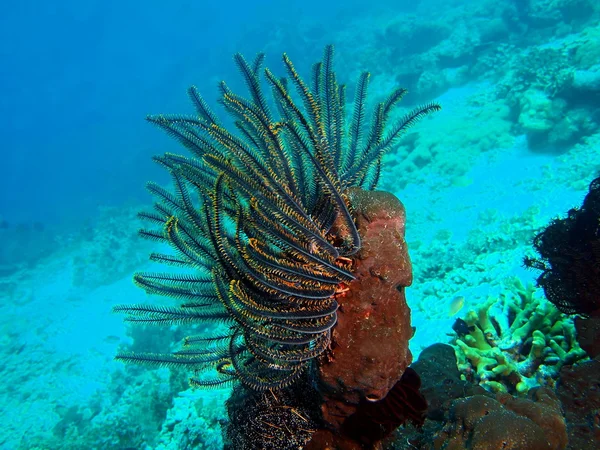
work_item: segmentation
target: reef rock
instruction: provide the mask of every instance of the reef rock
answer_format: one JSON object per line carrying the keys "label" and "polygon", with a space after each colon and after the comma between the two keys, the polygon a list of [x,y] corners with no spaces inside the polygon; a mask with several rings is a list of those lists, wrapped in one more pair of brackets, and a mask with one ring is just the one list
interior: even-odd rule
{"label": "reef rock", "polygon": [[478,395],[456,400],[452,403],[445,426],[438,434],[431,445],[424,448],[434,450],[493,450],[498,449],[511,450],[561,450],[566,448],[567,442],[566,425],[561,413],[560,403],[551,390],[544,388],[536,388],[530,392],[529,399],[520,399],[507,394],[498,394],[496,399]]}
{"label": "reef rock", "polygon": [[596,359],[573,366],[565,366],[560,373],[560,378],[557,384],[557,394],[562,404],[567,422],[569,442],[569,448],[574,450],[600,448],[600,389],[600,360]]}
{"label": "reef rock", "polygon": [[577,332],[577,339],[580,346],[591,358],[596,358],[600,353],[600,310],[594,313],[594,315],[588,318],[580,317],[581,316],[575,317],[574,322],[575,328]]}
{"label": "reef rock", "polygon": [[587,93],[600,94],[600,65],[596,65],[590,70],[578,70],[574,72],[572,85],[574,89]]}
{"label": "reef rock", "polygon": [[421,391],[428,403],[427,418],[436,421],[442,421],[449,401],[462,397],[478,394],[489,395],[485,389],[468,381],[461,379],[461,374],[457,366],[457,360],[454,347],[446,344],[437,343],[428,347],[421,352],[418,360],[411,366],[419,375],[422,381]]}

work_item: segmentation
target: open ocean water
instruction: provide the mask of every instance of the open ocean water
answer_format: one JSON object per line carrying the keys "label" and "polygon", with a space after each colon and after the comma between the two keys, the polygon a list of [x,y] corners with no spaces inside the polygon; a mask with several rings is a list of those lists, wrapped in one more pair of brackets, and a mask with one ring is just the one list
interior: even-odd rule
{"label": "open ocean water", "polygon": [[[592,181],[600,176],[600,3],[594,0],[471,0],[247,2],[65,1],[56,3],[25,0],[3,4],[0,16],[0,138],[0,448],[5,449],[415,449],[600,449],[598,374],[600,339],[600,198],[582,207]],[[364,188],[378,175],[377,189],[393,193],[406,207],[406,241],[413,271],[412,285],[401,287],[411,312],[410,328],[378,314],[376,297],[355,328],[376,321],[368,356],[357,343],[356,357],[397,368],[377,377],[394,386],[411,360],[377,350],[386,340],[381,332],[394,327],[409,343],[415,373],[421,377],[427,411],[411,386],[396,404],[368,402],[366,374],[354,391],[341,381],[334,395],[322,386],[320,368],[339,361],[344,321],[328,326],[324,318],[344,317],[354,288],[339,270],[359,270],[361,255],[348,249],[351,233],[339,226],[348,199],[346,187],[361,184]],[[431,108],[386,149],[357,179],[348,178],[373,139],[376,107],[400,86],[408,90],[377,139],[381,142],[417,108]],[[571,233],[569,250],[549,238],[541,246],[552,247],[550,258],[539,253],[533,239],[551,224],[584,215],[589,227]],[[226,334],[231,343],[212,342],[192,356],[177,354],[186,335],[205,339]],[[284,52],[321,106],[316,117],[281,57]],[[191,260],[189,278],[177,278],[182,270],[149,260],[152,253]],[[252,66],[258,53],[274,76],[269,82],[262,68],[249,75],[234,54],[240,52]],[[205,366],[217,366],[212,389],[189,387],[190,376],[203,380]],[[556,273],[560,264],[568,270],[558,288],[536,283],[541,273]],[[346,114],[338,139],[341,156],[323,159],[316,148],[335,148],[335,128]],[[305,126],[277,94],[280,85],[311,123]],[[332,417],[331,402],[348,405],[354,426]],[[193,167],[171,158],[158,165],[152,158],[166,153],[197,157]],[[261,407],[295,412],[295,422],[260,414]],[[293,403],[308,390],[318,392],[315,408]],[[247,151],[260,160],[253,173],[250,162],[221,148]],[[303,302],[315,288],[324,293],[326,307]],[[327,77],[327,45],[334,45],[335,79]],[[201,160],[200,149],[228,153],[223,159]],[[285,163],[294,169],[295,185],[285,192]],[[281,343],[283,337],[316,336],[308,344]],[[192,85],[203,96],[196,109],[185,91]],[[327,179],[341,178],[339,204]],[[298,225],[314,220],[323,238]],[[139,228],[156,230],[153,241],[139,237]],[[371,73],[362,103],[361,79],[364,71]],[[146,183],[165,206],[155,210]],[[191,199],[173,187],[184,179]],[[122,315],[113,310],[116,305],[135,305]],[[336,288],[317,280],[340,277]],[[307,217],[293,213],[298,198]],[[146,364],[123,364],[137,354]],[[220,118],[212,122],[202,108],[209,108]],[[193,224],[205,225],[194,240]],[[248,175],[241,182],[231,166]],[[525,266],[524,260],[537,262],[537,270]],[[239,300],[222,300],[226,290]],[[304,139],[291,137],[296,125]],[[285,232],[303,239],[285,241]],[[159,127],[143,119],[152,114]],[[360,407],[379,404],[377,412]],[[278,157],[274,144],[286,147]],[[236,279],[246,291],[235,291]],[[181,121],[186,114],[198,123]]]}

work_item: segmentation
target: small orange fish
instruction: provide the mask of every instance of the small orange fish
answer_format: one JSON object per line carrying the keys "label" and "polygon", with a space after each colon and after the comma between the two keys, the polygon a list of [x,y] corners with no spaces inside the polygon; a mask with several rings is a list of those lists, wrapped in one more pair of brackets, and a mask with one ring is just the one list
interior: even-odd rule
{"label": "small orange fish", "polygon": [[464,305],[465,300],[464,296],[457,296],[450,302],[448,315],[449,317],[453,316],[459,312],[462,308]]}

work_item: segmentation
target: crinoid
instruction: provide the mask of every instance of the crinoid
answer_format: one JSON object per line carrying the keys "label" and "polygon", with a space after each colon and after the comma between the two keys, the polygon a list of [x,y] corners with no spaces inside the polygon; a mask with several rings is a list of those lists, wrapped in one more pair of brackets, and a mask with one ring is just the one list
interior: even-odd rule
{"label": "crinoid", "polygon": [[585,317],[600,316],[600,176],[590,183],[589,190],[581,207],[571,209],[566,218],[554,220],[534,238],[533,244],[540,257],[540,259],[524,257],[524,266],[543,271],[537,280],[538,285],[543,288],[547,299],[565,314],[578,314]]}
{"label": "crinoid", "polygon": [[[193,116],[151,116],[147,118],[183,144],[194,157],[168,153],[154,159],[173,176],[174,194],[151,182],[147,188],[157,199],[153,211],[140,213],[139,217],[158,228],[140,230],[141,236],[171,245],[174,254],[151,254],[151,260],[188,269],[185,273],[136,273],[133,281],[151,294],[170,296],[182,302],[178,307],[143,305],[116,306],[113,310],[127,314],[127,321],[150,324],[190,324],[222,322],[229,326],[223,334],[191,336],[185,339],[182,349],[172,354],[118,354],[118,360],[164,366],[184,366],[196,372],[190,384],[210,387],[237,380],[256,391],[284,387],[298,379],[304,367],[329,347],[332,327],[337,323],[337,295],[353,277],[351,256],[362,247],[346,191],[351,187],[374,189],[379,179],[382,156],[413,123],[440,107],[432,103],[413,110],[385,130],[392,111],[406,91],[398,88],[376,107],[367,127],[365,105],[369,73],[359,77],[351,120],[346,127],[344,87],[333,72],[333,46],[325,48],[323,61],[313,65],[310,85],[301,79],[288,56],[282,55],[288,78],[277,78],[268,68],[263,71],[274,101],[267,103],[259,77],[264,57],[261,53],[251,64],[240,54],[233,56],[251,95],[247,99],[234,93],[222,81],[220,102],[233,119],[237,132],[227,131],[193,86],[188,91],[197,113]],[[291,97],[295,88],[297,101]],[[277,117],[270,109],[275,106]]]}

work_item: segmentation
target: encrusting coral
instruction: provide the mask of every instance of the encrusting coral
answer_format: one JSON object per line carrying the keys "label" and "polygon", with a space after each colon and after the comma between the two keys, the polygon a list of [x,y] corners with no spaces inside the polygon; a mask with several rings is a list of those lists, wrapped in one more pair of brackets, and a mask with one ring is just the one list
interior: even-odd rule
{"label": "encrusting coral", "polygon": [[459,367],[465,377],[494,392],[506,392],[524,396],[532,387],[552,385],[563,365],[572,364],[586,357],[585,353],[578,345],[573,321],[559,311],[548,302],[534,295],[535,289],[533,285],[525,286],[517,279],[513,279],[513,291],[499,299],[491,298],[476,309],[468,312],[464,320],[467,327],[464,333],[459,332],[455,344]]}

